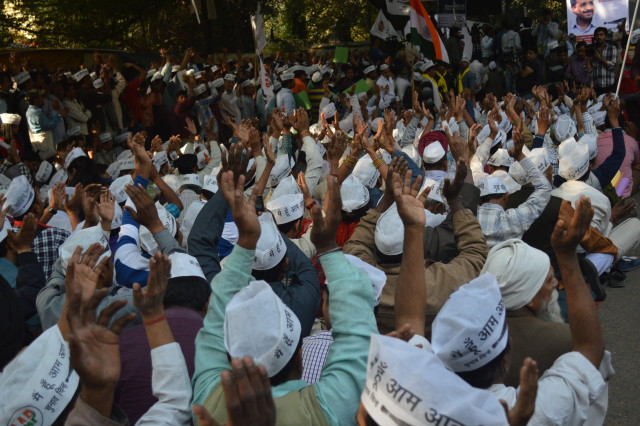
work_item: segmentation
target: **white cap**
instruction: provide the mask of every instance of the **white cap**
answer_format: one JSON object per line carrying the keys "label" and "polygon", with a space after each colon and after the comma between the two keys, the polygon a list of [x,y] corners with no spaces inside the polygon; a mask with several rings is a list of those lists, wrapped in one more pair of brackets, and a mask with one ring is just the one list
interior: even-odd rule
{"label": "white cap", "polygon": [[162,166],[163,165],[168,162],[168,157],[166,151],[160,151],[155,153],[153,158],[152,159],[152,163],[155,167],[158,172]]}
{"label": "white cap", "polygon": [[429,144],[424,150],[422,158],[426,164],[432,164],[436,163],[442,159],[446,154],[444,149],[439,141],[436,141]]}
{"label": "white cap", "polygon": [[62,168],[56,171],[56,172],[50,180],[49,184],[52,188],[56,183],[63,182],[67,183],[66,182],[68,178],[68,175],[66,171]]}
{"label": "white cap", "polygon": [[253,269],[260,270],[267,270],[271,269],[280,263],[286,254],[287,249],[284,241],[274,221],[273,214],[266,212],[259,217],[259,221],[261,226],[261,234],[257,243],[253,265]]}
{"label": "white cap", "polygon": [[402,148],[402,152],[406,153],[411,159],[418,167],[421,167],[422,163],[422,159],[417,149],[414,144],[410,144]]}
{"label": "white cap", "polygon": [[114,142],[119,143],[125,142],[132,133],[130,132],[124,132],[115,137]]}
{"label": "white cap", "polygon": [[52,164],[47,161],[43,161],[40,165],[36,174],[36,181],[42,183],[46,182],[51,175],[54,169]]}
{"label": "white cap", "polygon": [[1,115],[0,113],[0,121],[2,124],[6,124],[19,125],[21,120],[21,116],[17,114],[6,113],[2,113]]}
{"label": "white cap", "polygon": [[343,182],[340,189],[340,193],[342,200],[342,210],[349,212],[357,210],[365,206],[370,201],[370,195],[368,189],[351,173]]}
{"label": "white cap", "polygon": [[482,367],[490,362],[503,352],[508,342],[508,334],[505,307],[496,278],[488,272],[462,286],[450,296],[434,320],[432,327],[432,347],[435,353],[446,366],[456,372],[472,371]]}
{"label": "white cap", "polygon": [[559,167],[558,174],[568,180],[574,180],[583,176],[589,170],[589,149],[587,145],[578,143],[572,138],[561,143],[558,149],[559,159]]}
{"label": "white cap", "polygon": [[133,152],[129,149],[125,149],[127,150],[123,150],[117,157],[118,160],[135,157],[134,156]]}
{"label": "white cap", "polygon": [[[379,251],[386,255],[398,255],[403,253],[404,230],[404,226],[397,210],[397,205],[395,202],[391,207],[380,216],[376,224],[374,238],[375,244]],[[427,212],[425,209],[425,224],[426,222]]]}
{"label": "white cap", "polygon": [[365,76],[370,73],[376,70],[376,67],[373,65],[366,67],[363,72]]}
{"label": "white cap", "polygon": [[266,205],[267,210],[271,212],[277,225],[285,224],[301,218],[304,212],[304,200],[302,194],[287,194],[279,196],[278,198],[272,198]]}
{"label": "white cap", "polygon": [[122,224],[123,211],[119,204],[117,202],[115,203],[114,204],[114,215],[113,220],[112,220],[110,229],[113,230],[119,228]]}
{"label": "white cap", "polygon": [[22,351],[4,368],[1,385],[4,396],[0,411],[0,423],[8,425],[49,425],[56,424],[59,417],[73,400],[79,384],[79,376],[71,366],[69,345],[64,339],[58,326],[53,326],[46,330]]}
{"label": "white cap", "polygon": [[199,176],[196,174],[187,174],[182,177],[181,186],[190,185],[198,186],[198,187],[202,188],[202,183]]}
{"label": "white cap", "polygon": [[550,158],[546,148],[533,148],[527,156],[539,170],[543,173],[546,171],[551,164]]}
{"label": "white cap", "polygon": [[317,71],[312,74],[311,79],[314,83],[317,83],[321,81],[322,79],[322,74],[318,71]]}
{"label": "white cap", "polygon": [[225,74],[224,79],[224,80],[231,81],[235,81],[236,77],[234,74],[227,73],[229,74]]}
{"label": "white cap", "polygon": [[605,111],[598,111],[591,113],[591,114],[593,118],[594,126],[598,127],[604,125],[607,112]]}
{"label": "white cap", "polygon": [[285,178],[281,180],[279,184],[272,190],[271,199],[277,198],[283,195],[296,194],[303,194],[297,183],[295,179],[291,174]]}
{"label": "white cap", "polygon": [[488,161],[487,164],[498,167],[500,166],[509,167],[514,163],[514,159],[510,156],[507,150],[503,148],[499,148]]}
{"label": "white cap", "polygon": [[461,61],[462,62],[470,62],[469,58],[466,56],[462,56]]}
{"label": "white cap", "polygon": [[204,84],[200,84],[194,88],[194,95],[197,96],[201,94],[206,92],[206,85]]}
{"label": "white cap", "polygon": [[378,127],[380,124],[380,123],[384,124],[384,118],[380,117],[378,117],[371,121],[371,127],[372,131],[377,133],[378,129]]}
{"label": "white cap", "polygon": [[103,87],[104,87],[104,83],[102,79],[103,78],[98,78],[93,81],[93,83],[92,83],[95,89],[99,89]]}
{"label": "white cap", "polygon": [[246,79],[248,80],[244,80],[241,84],[241,87],[244,88],[252,86],[254,86],[254,84],[252,80],[250,79]]}
{"label": "white cap", "polygon": [[499,130],[496,136],[493,141],[492,146],[493,147],[501,143],[505,144],[507,140],[507,136],[505,131],[503,130]]}
{"label": "white cap", "polygon": [[576,133],[577,130],[576,125],[571,117],[567,114],[561,114],[554,125],[554,129],[557,141],[563,141],[573,137]]}
{"label": "white cap", "polygon": [[559,47],[559,44],[557,40],[552,40],[547,43],[547,46],[550,51],[551,50],[555,49]]}
{"label": "white cap", "polygon": [[256,365],[263,365],[270,377],[276,376],[295,354],[301,335],[301,328],[300,321],[292,310],[284,304],[265,281],[253,281],[237,293],[233,297],[226,306],[224,324],[224,341],[226,350],[232,358],[248,356],[252,357]]}
{"label": "white cap", "polygon": [[86,154],[81,148],[77,147],[73,149],[66,155],[64,165],[66,170],[67,169],[68,169],[72,162],[76,159],[82,157],[86,157]]}
{"label": "white cap", "polygon": [[133,157],[129,157],[127,158],[123,158],[118,160],[120,171],[124,171],[133,170],[135,169],[135,161]]}
{"label": "white cap", "polygon": [[321,133],[322,129],[322,126],[318,123],[314,123],[309,126],[309,131],[313,136],[317,136]]}
{"label": "white cap", "polygon": [[426,198],[434,201],[439,202],[447,206],[447,202],[442,195],[442,191],[443,185],[435,180],[430,178],[424,178],[422,185],[419,192],[419,195],[423,193],[427,188],[432,188]]}
{"label": "white cap", "polygon": [[99,224],[88,228],[78,229],[71,233],[71,234],[59,248],[61,262],[63,270],[66,270],[69,261],[73,255],[75,250],[78,246],[82,247],[82,255],[93,244],[98,243],[107,251],[100,256],[98,263],[103,259],[110,256],[108,232],[106,236],[104,232]]}
{"label": "white cap", "polygon": [[[158,246],[151,232],[146,227],[141,225],[139,233],[139,238],[140,248],[149,254],[153,254],[158,250]],[[155,206],[160,220],[165,228],[167,229],[172,236],[175,236],[177,228],[176,219],[158,202],[156,202]],[[126,204],[131,206],[135,209],[135,205],[128,200]]]}
{"label": "white cap", "polygon": [[89,73],[87,69],[83,69],[81,70],[80,70],[73,75],[73,78],[77,81],[75,82],[80,82],[84,77],[89,76]]}
{"label": "white cap", "polygon": [[334,102],[330,102],[324,106],[320,112],[324,113],[327,119],[332,118],[336,113],[336,108]]}
{"label": "white cap", "polygon": [[27,71],[22,71],[12,77],[16,84],[19,85],[25,82],[31,78],[30,75],[31,74]]}
{"label": "white cap", "polygon": [[396,338],[375,334],[371,335],[365,386],[361,396],[361,401],[369,415],[378,424],[383,426],[433,424],[503,426],[508,424],[504,409],[491,391],[473,387],[445,367],[433,353]]}
{"label": "white cap", "polygon": [[103,143],[105,143],[112,140],[113,139],[111,133],[109,132],[105,132],[100,134],[100,141]]}
{"label": "white cap", "polygon": [[370,156],[365,154],[356,163],[353,169],[352,174],[354,176],[367,188],[374,188],[380,174],[377,169],[373,165],[373,161]]}
{"label": "white cap", "polygon": [[131,175],[126,175],[119,177],[114,180],[109,187],[110,192],[114,195],[117,203],[122,203],[126,201],[128,196],[124,190],[125,185],[133,182]]}
{"label": "white cap", "polygon": [[497,65],[495,61],[491,61],[488,66],[490,70],[495,70],[497,67]]}
{"label": "white cap", "polygon": [[290,72],[286,72],[280,75],[280,79],[282,82],[294,80],[294,74]]}
{"label": "white cap", "polygon": [[[381,295],[384,287],[386,285],[387,277],[383,271],[367,263],[355,256],[349,254],[345,254],[345,258],[355,267],[367,275],[367,277],[371,280],[374,296],[374,305],[376,306],[379,304]],[[327,281],[327,285],[331,288],[331,283]]]}
{"label": "white cap", "polygon": [[175,192],[177,193],[179,190],[180,186],[180,182],[179,178],[175,175],[171,174],[168,174],[162,177],[162,178],[165,183]]}
{"label": "white cap", "polygon": [[217,176],[213,174],[208,175],[204,176],[204,180],[203,189],[204,190],[214,193],[214,194],[217,193],[219,187],[218,184],[217,180]]}
{"label": "white cap", "polygon": [[498,123],[498,130],[502,130],[506,133],[505,134],[509,132],[512,128],[513,126],[509,119],[504,111],[500,109],[501,121],[502,122]]}
{"label": "white cap", "polygon": [[193,276],[201,278],[206,281],[206,278],[202,269],[197,259],[194,257],[185,253],[175,252],[168,256],[171,262],[170,278],[186,277]]}
{"label": "white cap", "polygon": [[115,161],[109,165],[106,171],[106,172],[112,179],[116,179],[120,174],[120,163],[119,161]]}
{"label": "white cap", "polygon": [[217,79],[212,81],[211,83],[214,88],[218,88],[224,85],[224,80],[223,78],[219,78]]}
{"label": "white cap", "polygon": [[491,133],[489,125],[487,123],[478,134],[477,136],[477,140],[478,144],[482,144],[487,137],[489,137],[490,133]]}
{"label": "white cap", "polygon": [[584,134],[578,141],[579,144],[584,144],[588,147],[589,153],[589,158],[590,160],[594,159],[597,155],[598,150],[597,141],[597,136],[592,134]]}
{"label": "white cap", "polygon": [[519,309],[530,303],[542,286],[549,272],[550,262],[548,255],[540,250],[530,246],[519,239],[510,239],[494,246],[490,250],[481,274],[488,272],[494,275],[498,282],[503,300],[507,310]]}
{"label": "white cap", "polygon": [[290,157],[286,154],[276,156],[275,163],[270,173],[270,186],[272,187],[277,186],[280,182],[282,180],[290,174],[293,166],[293,161],[288,159]]}
{"label": "white cap", "polygon": [[381,70],[379,71],[384,71],[389,69],[389,65],[387,64],[381,64],[379,68]]}
{"label": "white cap", "polygon": [[28,180],[24,175],[19,175],[13,179],[5,194],[6,200],[6,205],[9,206],[8,210],[8,214],[13,217],[18,217],[24,215],[28,210],[32,204],[35,196],[35,193]]}
{"label": "white cap", "polygon": [[501,178],[494,176],[488,176],[481,180],[477,187],[480,189],[480,197],[494,194],[500,194],[507,193],[507,190]]}

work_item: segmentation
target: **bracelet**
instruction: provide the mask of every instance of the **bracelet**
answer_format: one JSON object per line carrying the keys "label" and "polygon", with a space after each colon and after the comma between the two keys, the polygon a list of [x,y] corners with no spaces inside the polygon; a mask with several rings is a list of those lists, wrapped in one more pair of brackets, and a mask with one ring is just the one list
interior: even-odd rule
{"label": "bracelet", "polygon": [[332,173],[330,173],[330,176],[335,177],[336,179],[340,179],[339,178],[338,174]]}
{"label": "bracelet", "polygon": [[354,168],[357,161],[357,159],[353,157],[349,156],[344,160],[343,164],[347,167],[351,169],[353,169]]}
{"label": "bracelet", "polygon": [[378,156],[373,162],[373,165],[376,169],[380,167],[385,162],[383,157],[382,156]]}
{"label": "bracelet", "polygon": [[311,210],[314,206],[318,205],[317,204],[315,200],[310,203],[310,204],[306,206],[308,210]]}
{"label": "bracelet", "polygon": [[143,321],[143,324],[146,325],[152,325],[163,321],[167,319],[166,315],[163,315],[159,317],[152,320],[147,321]]}
{"label": "bracelet", "polygon": [[319,257],[323,255],[325,255],[329,253],[340,251],[342,251],[342,248],[339,246],[329,250],[322,253],[317,253],[316,255]]}

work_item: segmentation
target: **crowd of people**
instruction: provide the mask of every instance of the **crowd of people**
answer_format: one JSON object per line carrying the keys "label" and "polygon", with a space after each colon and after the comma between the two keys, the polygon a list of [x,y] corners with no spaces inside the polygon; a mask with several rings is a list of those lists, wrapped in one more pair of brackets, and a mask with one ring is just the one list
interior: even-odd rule
{"label": "crowd of people", "polygon": [[615,97],[616,51],[596,29],[595,60],[585,59],[585,46],[578,44],[567,64],[567,52],[549,42],[556,36],[547,15],[530,32],[537,44],[524,48],[512,27],[499,36],[486,26],[479,60],[454,55],[461,46],[454,29],[445,43],[452,63],[408,59],[403,48],[389,55],[378,42],[341,65],[313,55],[280,55],[263,61],[271,85],[255,81],[257,64],[240,59],[220,62],[189,49],[181,60],[163,49],[161,62],[149,69],[95,52],[92,66],[50,72],[13,57],[0,74],[0,291],[0,421],[9,424],[325,425],[452,424],[602,424],[607,413],[608,383],[614,372],[610,353],[606,350],[596,308],[613,288],[625,287],[626,274],[640,266],[632,251],[640,241],[640,224],[632,197],[640,183],[639,129],[629,117],[628,105],[636,99]]}

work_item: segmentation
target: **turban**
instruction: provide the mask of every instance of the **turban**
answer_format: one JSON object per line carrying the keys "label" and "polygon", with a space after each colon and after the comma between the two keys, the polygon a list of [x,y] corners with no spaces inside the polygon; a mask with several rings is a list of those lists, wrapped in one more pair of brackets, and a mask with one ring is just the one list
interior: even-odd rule
{"label": "turban", "polygon": [[547,254],[530,246],[518,239],[510,239],[495,246],[490,250],[481,274],[489,272],[495,276],[498,281],[502,297],[508,310],[518,309],[526,305],[533,299],[540,289],[546,278],[550,267],[550,261]]}
{"label": "turban", "polygon": [[448,150],[448,142],[446,137],[443,132],[437,131],[433,131],[422,136],[419,140],[418,147],[418,151],[421,157],[422,156],[426,147],[432,143],[438,141],[442,146],[445,152],[449,151]]}

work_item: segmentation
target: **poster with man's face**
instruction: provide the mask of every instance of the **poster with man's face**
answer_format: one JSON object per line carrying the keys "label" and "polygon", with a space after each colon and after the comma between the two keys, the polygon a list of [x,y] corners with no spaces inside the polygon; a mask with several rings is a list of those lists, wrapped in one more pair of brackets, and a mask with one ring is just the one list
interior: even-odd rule
{"label": "poster with man's face", "polygon": [[615,31],[620,23],[625,23],[625,28],[628,32],[629,26],[628,22],[629,14],[629,0],[566,0],[568,29],[567,34],[575,34],[577,42],[583,40],[590,44],[595,30],[597,27],[604,27]]}

